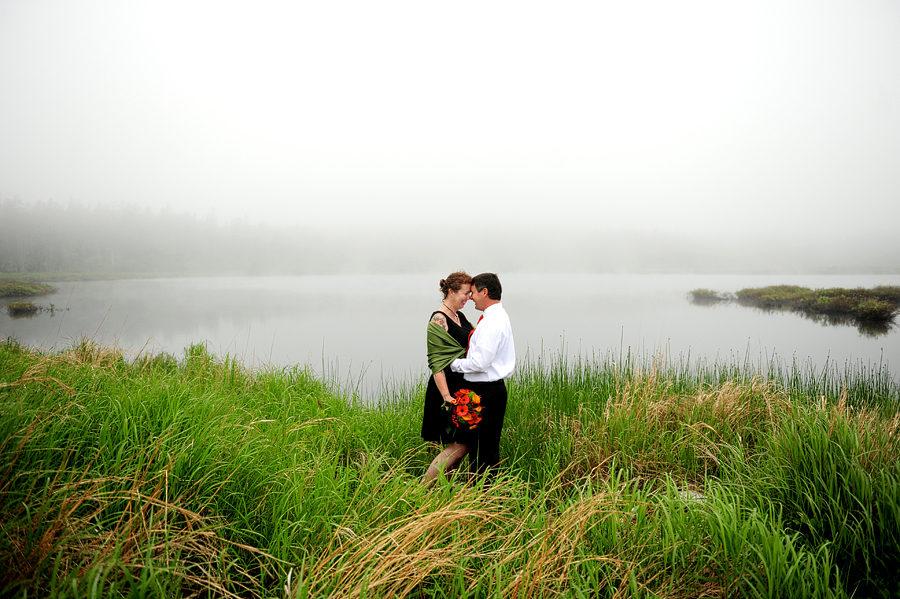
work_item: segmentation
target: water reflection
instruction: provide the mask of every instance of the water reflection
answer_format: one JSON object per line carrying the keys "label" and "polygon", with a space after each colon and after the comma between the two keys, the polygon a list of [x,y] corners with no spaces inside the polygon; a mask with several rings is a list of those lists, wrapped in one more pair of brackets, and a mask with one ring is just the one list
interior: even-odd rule
{"label": "water reflection", "polygon": [[4,311],[11,319],[31,319],[40,315],[48,315],[52,318],[62,311],[53,304],[45,305],[33,302],[12,301],[8,300],[3,302],[0,311]]}
{"label": "water reflection", "polygon": [[711,306],[734,301],[738,298],[732,293],[714,291],[709,289],[702,288],[693,290],[687,294],[688,299],[692,304],[700,306]]}
{"label": "water reflection", "polygon": [[707,308],[732,303],[751,309],[764,314],[780,314],[789,313],[803,318],[824,326],[854,326],[860,334],[866,337],[873,338],[886,335],[895,329],[895,318],[883,319],[870,319],[845,314],[827,313],[812,313],[796,307],[788,306],[757,305],[754,301],[743,299],[732,293],[726,292],[719,292],[707,289],[695,289],[687,294],[688,301],[693,305]]}
{"label": "water reflection", "polygon": [[862,335],[869,338],[875,338],[886,335],[895,329],[895,324],[893,320],[885,321],[874,321],[861,319],[846,315],[834,314],[813,314],[789,308],[760,307],[738,302],[742,306],[751,308],[765,314],[782,313],[788,312],[823,326],[843,327],[848,326],[856,327],[857,331]]}
{"label": "water reflection", "polygon": [[884,336],[894,330],[895,324],[893,321],[868,321],[840,315],[809,315],[803,314],[803,316],[825,326],[856,326],[859,333],[867,337],[873,338]]}

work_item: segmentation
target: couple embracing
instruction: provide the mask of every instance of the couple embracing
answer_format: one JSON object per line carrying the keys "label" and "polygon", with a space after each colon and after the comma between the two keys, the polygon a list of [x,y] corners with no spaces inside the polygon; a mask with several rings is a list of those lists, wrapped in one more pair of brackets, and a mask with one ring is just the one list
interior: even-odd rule
{"label": "couple embracing", "polygon": [[[467,454],[470,458],[471,471],[483,472],[499,463],[499,444],[507,402],[507,391],[504,381],[513,371],[515,364],[514,342],[509,318],[501,303],[502,288],[497,274],[485,273],[472,277],[464,272],[455,272],[439,282],[443,300],[440,308],[432,314],[428,327],[427,341],[429,366],[432,372],[426,391],[421,435],[424,440],[443,443],[445,447],[427,469],[423,482],[430,484],[442,473],[455,469]],[[472,326],[461,310],[470,299],[482,314],[476,327]]]}

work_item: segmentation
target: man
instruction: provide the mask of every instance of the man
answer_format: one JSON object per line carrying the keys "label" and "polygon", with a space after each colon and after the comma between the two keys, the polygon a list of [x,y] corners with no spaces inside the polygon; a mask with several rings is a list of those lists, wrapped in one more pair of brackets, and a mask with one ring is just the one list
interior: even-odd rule
{"label": "man", "polygon": [[502,289],[499,279],[495,273],[481,273],[472,279],[472,301],[483,314],[471,336],[466,357],[454,360],[450,365],[452,371],[463,373],[465,379],[472,384],[472,390],[481,396],[483,409],[482,420],[478,427],[478,437],[475,447],[469,446],[470,458],[475,469],[483,472],[499,463],[499,444],[507,402],[507,392],[504,380],[512,374],[515,364],[514,342],[509,318],[500,301]]}

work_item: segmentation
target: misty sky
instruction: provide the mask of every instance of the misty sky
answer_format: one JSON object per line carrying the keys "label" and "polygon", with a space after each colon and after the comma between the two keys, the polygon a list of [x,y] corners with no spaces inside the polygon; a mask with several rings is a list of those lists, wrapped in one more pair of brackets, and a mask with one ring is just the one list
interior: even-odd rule
{"label": "misty sky", "polygon": [[900,220],[900,4],[894,0],[553,2],[167,2],[0,0],[0,198],[137,204],[281,224],[295,223],[327,230],[431,223],[451,215],[477,221],[590,230],[631,229],[699,234],[711,231],[802,232],[836,238],[862,230],[888,238]]}

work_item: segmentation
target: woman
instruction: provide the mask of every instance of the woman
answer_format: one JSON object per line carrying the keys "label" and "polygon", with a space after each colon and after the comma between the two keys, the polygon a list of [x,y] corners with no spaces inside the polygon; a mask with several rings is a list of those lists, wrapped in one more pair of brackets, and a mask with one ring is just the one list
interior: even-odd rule
{"label": "woman", "polygon": [[427,469],[424,479],[425,484],[432,484],[439,473],[451,471],[457,467],[468,452],[468,431],[454,426],[449,412],[444,409],[445,400],[451,399],[456,392],[467,385],[462,374],[451,371],[449,365],[455,357],[465,356],[469,335],[474,328],[461,311],[471,296],[471,276],[459,270],[440,281],[440,289],[443,295],[441,307],[432,313],[428,333],[428,362],[433,374],[429,379],[426,391],[421,435],[424,440],[443,443],[447,445]]}

